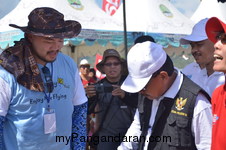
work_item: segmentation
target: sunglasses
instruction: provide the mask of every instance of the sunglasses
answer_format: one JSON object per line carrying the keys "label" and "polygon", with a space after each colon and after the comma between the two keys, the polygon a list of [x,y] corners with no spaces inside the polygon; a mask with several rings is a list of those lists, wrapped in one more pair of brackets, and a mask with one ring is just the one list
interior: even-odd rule
{"label": "sunglasses", "polygon": [[103,64],[108,67],[109,67],[113,65],[113,66],[117,66],[121,64],[121,62],[116,62],[112,63],[107,63]]}
{"label": "sunglasses", "polygon": [[47,89],[48,93],[51,93],[53,91],[54,87],[51,74],[49,69],[45,66],[42,68],[42,71],[44,75],[46,82],[45,84]]}
{"label": "sunglasses", "polygon": [[85,68],[89,69],[91,67],[88,65],[82,65],[79,67],[85,69]]}
{"label": "sunglasses", "polygon": [[218,33],[216,36],[216,40],[219,41],[220,40],[222,44],[226,44],[226,34],[221,32],[222,33]]}

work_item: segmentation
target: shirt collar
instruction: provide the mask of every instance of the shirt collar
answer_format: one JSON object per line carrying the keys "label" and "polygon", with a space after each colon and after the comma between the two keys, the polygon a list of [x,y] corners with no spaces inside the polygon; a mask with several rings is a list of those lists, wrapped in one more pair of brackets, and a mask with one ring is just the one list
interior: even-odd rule
{"label": "shirt collar", "polygon": [[179,90],[181,87],[183,80],[183,75],[180,71],[179,69],[175,68],[174,72],[178,73],[177,74],[177,76],[175,80],[171,86],[165,93],[162,97],[161,95],[161,99],[163,97],[166,97],[174,99],[179,91]]}

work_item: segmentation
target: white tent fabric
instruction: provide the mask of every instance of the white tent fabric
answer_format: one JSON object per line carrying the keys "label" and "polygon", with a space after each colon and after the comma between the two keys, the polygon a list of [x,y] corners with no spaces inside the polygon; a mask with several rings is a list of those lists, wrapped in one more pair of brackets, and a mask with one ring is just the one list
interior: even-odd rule
{"label": "white tent fabric", "polygon": [[202,19],[205,18],[217,17],[222,20],[226,22],[226,3],[222,3],[217,1],[218,0],[202,0],[199,6],[193,15],[192,14],[191,20],[195,22],[196,23]]}
{"label": "white tent fabric", "polygon": [[[91,46],[96,42],[103,46],[110,42],[113,46],[118,46],[124,42],[123,29],[123,5],[121,4],[122,0],[48,0],[20,0],[17,6],[9,13],[0,19],[0,47],[4,49],[9,46],[14,45],[14,41],[16,41],[23,37],[24,33],[19,30],[8,26],[10,24],[15,24],[21,26],[26,26],[28,21],[27,17],[32,10],[37,7],[51,7],[58,10],[64,14],[66,20],[78,20],[82,25],[82,31],[78,37],[66,41],[65,44],[79,45],[84,41],[86,45]],[[167,0],[144,0],[140,1],[134,0],[126,0],[127,35],[127,44],[128,46],[132,45],[135,38],[142,33],[149,34],[155,38],[157,42],[165,47],[169,45],[179,47],[180,45],[179,40],[182,35],[186,34],[190,34],[194,23],[182,14]],[[82,3],[78,6],[72,2],[79,1]],[[108,14],[106,12],[110,12],[116,10],[115,14]],[[104,8],[109,8],[104,12]]]}
{"label": "white tent fabric", "polygon": [[91,0],[86,0],[82,1],[83,6],[84,4],[84,9],[82,10],[73,9],[67,0],[21,0],[21,1],[14,10],[13,10],[7,15],[0,20],[0,32],[7,31],[15,29],[10,27],[7,25],[11,23],[16,24],[22,26],[26,26],[28,21],[27,17],[32,10],[37,7],[51,7],[56,9],[61,12],[65,15],[65,19],[70,20],[78,20],[82,25],[83,29],[91,29],[112,30],[116,30],[120,31],[123,30],[123,26],[122,21],[118,21],[101,10],[95,3],[95,1]]}
{"label": "white tent fabric", "polygon": [[[27,26],[27,17],[31,10],[37,7],[45,6],[52,7],[58,10],[64,14],[66,19],[70,19],[77,20],[82,24],[83,29],[95,29],[102,30],[123,31],[123,6],[121,5],[114,15],[111,16],[106,13],[97,5],[97,1],[91,0],[80,0],[83,6],[83,10],[75,9],[69,4],[67,0],[21,0],[17,7],[13,10],[7,15],[0,20],[0,32],[12,30],[14,29],[8,26],[8,24],[11,23],[23,26]],[[189,34],[191,31],[193,25],[194,25],[192,21],[179,12],[168,0],[144,0],[140,1],[134,0],[126,1],[127,27],[128,31],[133,31],[159,33],[182,34]]]}
{"label": "white tent fabric", "polygon": [[[140,31],[152,33],[159,33],[180,34],[190,34],[192,28],[194,24],[191,20],[181,13],[167,0],[144,0],[140,1],[134,0],[130,0],[126,2],[127,27],[128,31]],[[114,14],[117,15],[122,16],[122,14],[117,14],[118,13]],[[122,11],[119,11],[119,13],[122,13]]]}

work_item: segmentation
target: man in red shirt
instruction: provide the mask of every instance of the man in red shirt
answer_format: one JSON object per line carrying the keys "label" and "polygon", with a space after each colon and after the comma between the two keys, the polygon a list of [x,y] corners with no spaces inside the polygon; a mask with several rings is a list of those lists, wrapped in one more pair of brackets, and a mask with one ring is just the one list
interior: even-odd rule
{"label": "man in red shirt", "polygon": [[[226,85],[224,84],[217,88],[216,88],[212,96],[212,107],[213,119],[212,138],[212,143],[211,150],[225,150],[226,148]],[[206,25],[206,32],[209,39],[214,43],[215,43],[214,47],[215,49],[214,54],[215,62],[214,60],[214,65],[213,67],[214,71],[218,71],[226,73],[226,24],[222,22],[222,21],[215,17],[211,17],[208,21]]]}
{"label": "man in red shirt", "polygon": [[82,59],[80,62],[79,68],[80,72],[80,76],[82,81],[82,83],[84,87],[85,88],[88,84],[89,83],[95,83],[95,80],[91,77],[89,76],[90,70],[90,66],[89,62],[85,59]]}

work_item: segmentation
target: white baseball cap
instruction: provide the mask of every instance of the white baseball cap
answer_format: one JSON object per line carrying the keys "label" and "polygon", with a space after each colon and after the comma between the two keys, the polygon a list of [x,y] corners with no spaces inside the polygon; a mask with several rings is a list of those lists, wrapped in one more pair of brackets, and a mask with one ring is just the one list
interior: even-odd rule
{"label": "white baseball cap", "polygon": [[82,65],[90,65],[87,59],[83,59],[81,60],[79,65],[81,66]]}
{"label": "white baseball cap", "polygon": [[127,58],[127,59],[129,74],[123,83],[121,87],[122,90],[132,93],[134,93],[138,92],[143,89],[148,82],[152,76],[153,72],[154,73],[162,67],[166,60],[167,56],[166,52],[163,50],[162,46],[152,42],[149,41],[141,43],[138,43],[132,47],[128,53]]}
{"label": "white baseball cap", "polygon": [[208,18],[206,18],[199,21],[199,22],[195,24],[192,30],[192,33],[191,34],[184,37],[180,39],[180,43],[183,44],[190,44],[190,42],[195,42],[202,41],[208,39],[205,29],[206,24],[208,20]]}

